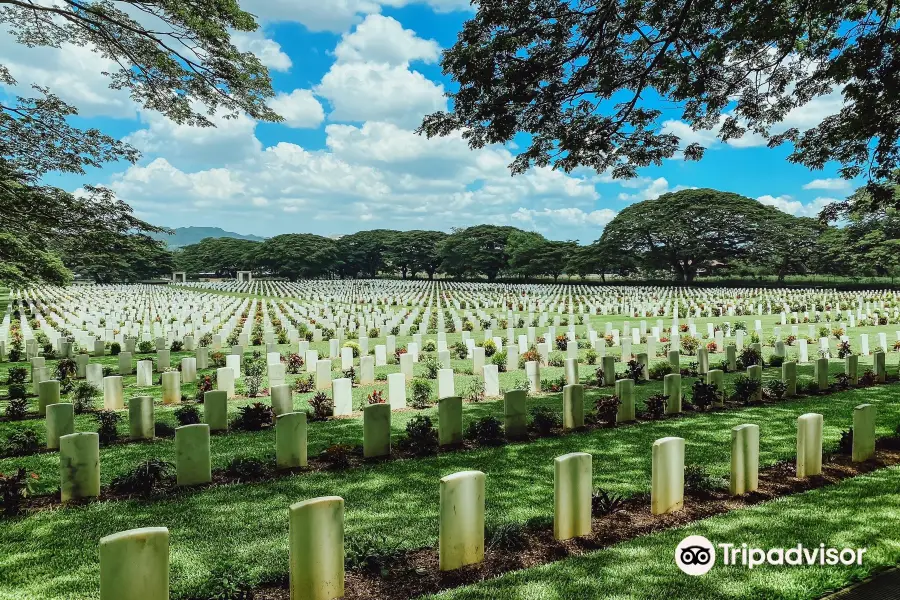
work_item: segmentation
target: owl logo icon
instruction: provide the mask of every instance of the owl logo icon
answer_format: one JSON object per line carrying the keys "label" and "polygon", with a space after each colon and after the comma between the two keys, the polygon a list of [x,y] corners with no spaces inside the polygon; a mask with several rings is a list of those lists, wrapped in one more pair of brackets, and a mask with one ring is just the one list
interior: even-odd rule
{"label": "owl logo icon", "polygon": [[689,536],[680,542],[676,548],[675,553],[675,562],[682,571],[688,575],[697,576],[707,573],[713,566],[715,562],[715,551],[711,542],[706,538],[702,536]]}

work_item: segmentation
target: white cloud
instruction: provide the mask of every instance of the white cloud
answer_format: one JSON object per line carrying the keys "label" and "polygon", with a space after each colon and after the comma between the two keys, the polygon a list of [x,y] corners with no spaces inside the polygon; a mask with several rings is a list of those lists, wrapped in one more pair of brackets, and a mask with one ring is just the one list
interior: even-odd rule
{"label": "white cloud", "polygon": [[579,208],[574,207],[555,209],[546,208],[541,210],[537,210],[521,207],[511,215],[514,220],[533,224],[541,222],[550,221],[560,225],[571,226],[605,226],[616,216],[616,212],[609,209],[600,209],[587,212]]}
{"label": "white cloud", "polygon": [[380,11],[380,2],[372,0],[241,0],[241,8],[255,15],[263,22],[299,22],[312,31],[326,31],[336,33],[345,31],[360,20],[363,15]]}
{"label": "white cloud", "polygon": [[618,199],[625,202],[635,202],[655,199],[666,193],[680,191],[686,189],[696,189],[691,186],[677,185],[671,189],[668,182],[663,176],[650,181],[649,178],[639,178],[633,182],[639,185],[628,185],[622,187],[640,187],[640,184],[644,185],[643,189],[633,194],[621,193],[618,195]]}
{"label": "white cloud", "polygon": [[284,118],[284,124],[293,128],[316,128],[323,122],[325,116],[323,107],[315,98],[310,90],[297,89],[289,94],[282,92],[278,93],[268,104],[273,110]]}
{"label": "white cloud", "polygon": [[245,32],[235,31],[231,36],[233,44],[242,52],[250,52],[256,55],[264,66],[275,71],[289,71],[292,65],[290,57],[282,51],[280,44],[273,40],[265,37],[260,31],[252,32]]}
{"label": "white cloud", "polygon": [[826,197],[818,197],[813,202],[805,204],[796,200],[791,195],[770,196],[772,195],[763,195],[756,199],[763,204],[775,207],[783,212],[800,217],[816,217],[822,209],[829,204],[838,200]]}
{"label": "white cloud", "polygon": [[339,62],[360,62],[381,63],[406,66],[411,61],[420,60],[432,64],[439,58],[440,48],[436,41],[419,38],[411,29],[404,29],[397,20],[377,14],[371,14],[351,33],[345,33],[335,49],[334,53]]}
{"label": "white cloud", "polygon": [[824,179],[816,179],[802,186],[806,190],[817,189],[835,191],[849,190],[852,186],[852,182],[848,180],[839,178],[826,178]]}
{"label": "white cloud", "polygon": [[401,65],[362,63],[335,63],[313,91],[328,100],[332,108],[329,118],[334,121],[385,121],[412,127],[418,125],[425,114],[446,109],[443,85],[434,83],[421,74]]}

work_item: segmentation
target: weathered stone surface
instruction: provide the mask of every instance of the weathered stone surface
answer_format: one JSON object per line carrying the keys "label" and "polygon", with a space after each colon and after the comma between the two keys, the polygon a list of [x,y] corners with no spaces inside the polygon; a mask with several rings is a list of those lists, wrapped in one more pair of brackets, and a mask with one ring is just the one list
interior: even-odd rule
{"label": "weathered stone surface", "polygon": [[584,387],[581,385],[568,385],[563,387],[563,429],[567,430],[580,428],[584,426]]}
{"label": "weathered stone surface", "polygon": [[731,458],[730,491],[731,495],[741,495],[758,490],[759,450],[759,426],[752,424],[743,424],[733,428],[731,432]]}
{"label": "weathered stone surface", "polygon": [[164,405],[181,404],[181,373],[177,371],[170,371],[162,374],[162,401]]}
{"label": "weathered stone surface", "polygon": [[446,397],[438,400],[438,424],[439,444],[443,446],[456,445],[462,443],[463,439],[462,430],[462,399],[459,397]]}
{"label": "weathered stone surface", "polygon": [[602,359],[603,380],[604,386],[613,386],[615,381],[615,364],[616,366],[615,356],[604,356]]}
{"label": "weathered stone surface", "polygon": [[[455,396],[455,389],[454,374],[452,369],[447,368],[438,370],[438,398],[449,397]],[[405,387],[405,380],[403,384]]]}
{"label": "weathered stone surface", "polygon": [[792,397],[797,395],[797,363],[792,361],[783,362],[782,369],[782,378],[786,386],[786,397]]}
{"label": "weathered stone surface", "polygon": [[655,441],[652,447],[651,504],[651,514],[663,514],[683,509],[684,487],[684,461],[685,439],[676,437],[666,437]]}
{"label": "weathered stone surface", "polygon": [[316,387],[317,390],[327,390],[332,387],[331,374],[332,362],[328,359],[325,359],[316,361],[316,369],[315,373]]}
{"label": "weathered stone surface", "polygon": [[157,372],[163,373],[167,369],[171,367],[170,350],[166,349],[157,351]]}
{"label": "weathered stone surface", "polygon": [[500,395],[499,369],[497,365],[491,364],[487,364],[482,367],[485,386],[485,397],[496,397]]}
{"label": "weathered stone surface", "polygon": [[526,361],[525,366],[526,375],[529,385],[529,391],[532,393],[539,393],[541,388],[540,375],[540,366],[538,361]]}
{"label": "weathered stone surface", "polygon": [[46,415],[46,407],[52,404],[56,404],[60,402],[60,384],[58,380],[52,379],[39,382],[37,385],[38,389],[38,413],[42,416]]}
{"label": "weathered stone surface", "polygon": [[129,399],[128,405],[129,415],[129,437],[132,439],[153,439],[155,436],[155,408],[152,396],[137,396]]}
{"label": "weathered stone surface", "polygon": [[307,466],[307,416],[305,412],[290,412],[278,416],[276,420],[276,463],[278,468],[294,468]]}
{"label": "weathered stone surface", "polygon": [[886,358],[886,354],[882,350],[877,352],[873,353],[873,360],[875,376],[878,383],[885,383],[887,375]]}
{"label": "weathered stone surface", "polygon": [[797,421],[798,432],[797,441],[796,476],[802,478],[821,474],[822,468],[822,451],[823,415],[814,413],[809,413],[800,416]]}
{"label": "weathered stone surface", "polygon": [[485,474],[478,471],[463,471],[445,477],[440,480],[439,564],[440,571],[454,570],[466,565],[480,563],[484,558],[484,518],[485,496]]}
{"label": "weathered stone surface", "polygon": [[557,457],[554,461],[554,537],[559,541],[591,534],[592,516],[591,511],[593,487],[592,482],[592,456],[586,453],[576,452]]}
{"label": "weathered stone surface", "polygon": [[353,409],[352,402],[352,380],[348,378],[340,378],[332,381],[332,393],[334,405],[333,416],[343,416],[352,414]]}
{"label": "weathered stone surface", "polygon": [[344,503],[343,498],[332,496],[316,498],[291,505],[289,512],[290,593],[292,600],[332,600],[344,597]]}
{"label": "weathered stone surface", "polygon": [[709,370],[709,354],[707,349],[703,347],[699,347],[697,351],[698,374],[705,375]]}
{"label": "weathered stone surface", "polygon": [[826,391],[829,386],[829,362],[828,358],[820,358],[816,360],[814,372],[819,391]]}
{"label": "weathered stone surface", "polygon": [[222,367],[217,369],[216,374],[216,386],[218,391],[225,391],[228,399],[232,399],[235,394],[235,380],[234,371],[228,367]]}
{"label": "weathered stone surface", "polygon": [[710,369],[706,375],[706,383],[715,387],[720,393],[719,399],[712,405],[720,407],[724,405],[725,382],[724,373],[721,369]]}
{"label": "weathered stone surface", "polygon": [[401,373],[391,373],[387,375],[388,387],[388,402],[393,410],[406,408],[407,404],[406,391],[406,385],[407,383],[405,375]]}
{"label": "weathered stone surface", "polygon": [[504,393],[504,427],[506,437],[510,439],[519,439],[527,436],[527,392],[524,390],[514,390]]}
{"label": "weathered stone surface", "polygon": [[845,373],[848,377],[851,385],[855,386],[858,385],[859,380],[858,371],[858,364],[859,356],[854,354],[845,356]]}
{"label": "weathered stone surface", "polygon": [[680,352],[677,350],[670,350],[668,353],[668,360],[671,365],[673,370],[676,374],[680,372]]}
{"label": "weathered stone surface", "polygon": [[100,496],[100,479],[99,434],[91,432],[81,432],[62,436],[59,440],[60,460],[60,479],[61,501],[65,502],[75,499]]}
{"label": "weathered stone surface", "polygon": [[733,372],[737,370],[737,351],[736,346],[732,345],[726,346],[726,359],[728,363],[728,367],[729,371]]}
{"label": "weathered stone surface", "polygon": [[119,354],[117,358],[118,366],[118,374],[125,376],[132,375],[133,371],[133,359],[131,353],[122,351]]}
{"label": "weathered stone surface", "polygon": [[124,396],[123,381],[121,376],[109,376],[103,378],[104,410],[119,410],[124,409]]}
{"label": "weathered stone surface", "polygon": [[210,431],[227,431],[228,427],[227,404],[228,397],[226,392],[222,390],[212,390],[204,393],[204,421],[209,427]]}
{"label": "weathered stone surface", "polygon": [[630,379],[621,379],[616,382],[615,393],[621,402],[618,410],[616,420],[621,423],[634,421],[635,417],[634,380]]}
{"label": "weathered stone surface", "polygon": [[211,475],[210,440],[210,427],[206,424],[193,424],[175,428],[176,478],[178,486],[190,486],[208,483],[212,480]]}
{"label": "weathered stone surface", "polygon": [[184,383],[194,383],[197,379],[197,365],[195,357],[185,357],[181,359],[181,381]]}
{"label": "weathered stone surface", "polygon": [[567,358],[565,361],[565,376],[567,385],[579,384],[578,362],[576,358]]}
{"label": "weathered stone surface", "polygon": [[120,532],[100,539],[100,600],[169,600],[169,533],[165,527],[149,527]]}
{"label": "weathered stone surface", "polygon": [[389,404],[374,404],[363,407],[363,448],[364,458],[389,456],[391,451],[391,408]]}
{"label": "weathered stone surface", "polygon": [[876,407],[871,404],[863,404],[858,406],[854,409],[853,416],[852,461],[855,462],[863,462],[875,457],[876,423]]}
{"label": "weathered stone surface", "polygon": [[70,403],[57,403],[47,405],[46,410],[46,420],[47,440],[46,447],[49,449],[58,449],[60,437],[71,434],[75,432],[74,415],[74,406]]}
{"label": "weathered stone surface", "polygon": [[142,360],[137,362],[136,381],[136,385],[142,387],[148,387],[153,385],[153,364],[152,360]]}
{"label": "weathered stone surface", "polygon": [[663,393],[668,397],[665,414],[677,414],[681,412],[682,408],[681,374],[677,373],[671,373],[664,376],[664,389]]}

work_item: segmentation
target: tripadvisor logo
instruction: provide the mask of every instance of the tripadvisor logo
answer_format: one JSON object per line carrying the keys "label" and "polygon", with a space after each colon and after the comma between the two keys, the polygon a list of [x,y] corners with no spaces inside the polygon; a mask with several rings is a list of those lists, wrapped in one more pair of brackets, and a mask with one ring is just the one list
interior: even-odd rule
{"label": "tripadvisor logo", "polygon": [[713,567],[716,561],[716,547],[721,553],[722,565],[744,566],[751,569],[761,565],[786,566],[817,565],[839,566],[861,565],[866,549],[842,548],[826,548],[824,544],[809,549],[798,543],[795,547],[765,549],[751,546],[745,543],[739,545],[727,543],[721,543],[715,546],[705,537],[695,535],[684,538],[675,549],[675,562],[684,573],[695,576],[703,575]]}

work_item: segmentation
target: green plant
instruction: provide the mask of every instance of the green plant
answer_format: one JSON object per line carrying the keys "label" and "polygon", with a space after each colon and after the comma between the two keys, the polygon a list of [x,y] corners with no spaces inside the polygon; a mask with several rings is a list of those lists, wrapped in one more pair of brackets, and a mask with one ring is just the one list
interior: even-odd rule
{"label": "green plant", "polygon": [[166,422],[162,421],[157,421],[154,426],[155,436],[158,437],[165,438],[174,437],[175,433],[175,428],[170,424]]}
{"label": "green plant", "polygon": [[309,399],[309,403],[311,410],[307,412],[309,421],[325,421],[333,415],[334,409],[334,404],[332,399],[328,397],[324,391],[318,391],[313,397]]}
{"label": "green plant", "polygon": [[595,365],[597,361],[598,357],[598,353],[593,349],[588,349],[585,356],[586,363],[589,365]]}
{"label": "green plant", "polygon": [[7,374],[7,385],[25,384],[28,373],[28,369],[25,367],[9,367]]}
{"label": "green plant", "polygon": [[520,552],[528,547],[528,538],[525,526],[521,523],[512,522],[498,525],[493,528],[486,533],[487,543],[487,549],[493,551]]}
{"label": "green plant", "polygon": [[463,341],[458,341],[449,347],[451,354],[455,354],[458,359],[465,359],[468,355],[468,350],[466,345]]}
{"label": "green plant", "polygon": [[106,410],[102,410],[95,413],[94,414],[98,424],[98,428],[97,432],[99,436],[99,441],[101,445],[107,445],[118,440],[119,437],[117,429],[117,425],[122,416],[114,411]]}
{"label": "green plant", "polygon": [[358,358],[360,355],[360,348],[358,343],[350,341],[344,343],[343,348],[351,348],[354,358]]}
{"label": "green plant", "polygon": [[641,382],[643,378],[644,365],[636,360],[630,360],[626,363],[626,367],[624,375],[626,379],[632,379],[637,384]]}
{"label": "green plant", "polygon": [[235,430],[250,431],[258,431],[272,426],[274,414],[271,407],[259,402],[246,406],[239,407],[238,414],[231,422],[230,428]]}
{"label": "green plant", "polygon": [[702,465],[686,465],[684,475],[684,485],[685,491],[697,494],[707,494],[723,487],[723,482],[720,478],[712,477]]}
{"label": "green plant", "polygon": [[170,350],[173,352],[179,352],[183,350],[184,346],[183,342],[178,340],[173,340],[173,341],[170,346]]}
{"label": "green plant", "polygon": [[612,494],[601,488],[597,488],[592,494],[592,515],[596,517],[610,515],[624,510],[625,498],[619,495]]}
{"label": "green plant", "polygon": [[174,411],[174,415],[180,426],[196,424],[201,423],[201,417],[199,409],[194,405],[182,405]]}
{"label": "green plant", "polygon": [[746,346],[741,350],[737,359],[739,369],[745,369],[748,367],[758,365],[762,365],[762,358],[759,352],[753,346]]}
{"label": "green plant", "polygon": [[[12,397],[12,385],[10,389],[11,398],[8,402],[5,411],[5,416],[11,421],[15,421],[24,419],[27,413],[28,403],[23,393],[23,397]],[[18,387],[24,389],[23,385]]]}
{"label": "green plant", "polygon": [[111,483],[111,488],[115,493],[125,495],[133,495],[145,497],[151,495],[171,479],[171,475],[174,470],[174,464],[156,458],[151,458],[141,463],[131,471],[125,474],[115,477]]}
{"label": "green plant", "polygon": [[28,474],[23,467],[13,473],[9,474],[0,473],[0,506],[3,510],[3,514],[8,517],[18,516],[24,512],[25,499],[33,492],[33,488],[38,476],[34,473]]}
{"label": "green plant", "polygon": [[411,388],[412,398],[410,403],[413,408],[420,409],[426,408],[430,405],[431,387],[429,383],[423,379],[416,378],[411,381]]}
{"label": "green plant", "polygon": [[346,444],[335,444],[328,447],[321,453],[320,458],[332,469],[344,469],[350,466],[350,462],[353,448]]}
{"label": "green plant", "polygon": [[237,482],[253,481],[263,479],[270,475],[273,470],[271,463],[254,457],[234,457],[225,468],[223,472],[228,479]]}
{"label": "green plant", "polygon": [[876,384],[877,379],[875,374],[872,369],[866,369],[863,374],[859,378],[859,387],[870,387]]}
{"label": "green plant", "polygon": [[740,375],[733,381],[733,386],[734,390],[733,397],[736,401],[748,404],[754,399],[761,386],[761,381],[752,379],[745,375]]}
{"label": "green plant", "polygon": [[531,419],[531,428],[539,434],[537,435],[545,436],[550,434],[553,429],[561,426],[561,419],[557,412],[546,406],[538,406],[530,409]]}
{"label": "green plant", "polygon": [[493,446],[502,444],[504,440],[502,423],[496,417],[490,416],[485,416],[471,422],[467,430],[467,437],[475,441],[480,445]]}
{"label": "green plant", "polygon": [[785,396],[787,392],[787,385],[784,381],[777,379],[773,379],[766,383],[764,392],[773,400],[782,400]]}
{"label": "green plant", "polygon": [[843,359],[853,354],[850,342],[849,340],[838,342],[838,358]]}
{"label": "green plant", "polygon": [[650,366],[648,373],[650,379],[657,380],[662,380],[667,375],[673,373],[673,368],[671,363],[667,361],[658,361]]}
{"label": "green plant", "polygon": [[426,356],[420,363],[423,367],[425,371],[425,377],[429,379],[437,379],[438,375],[438,371],[443,367],[436,357],[432,356]]}
{"label": "green plant", "polygon": [[41,441],[36,431],[32,429],[28,428],[23,430],[14,431],[7,436],[5,442],[2,447],[2,454],[9,456],[21,456],[31,454],[39,451],[42,447]]}
{"label": "green plant", "polygon": [[485,399],[485,383],[483,379],[475,379],[466,390],[463,397],[470,402],[476,403]]}
{"label": "green plant", "polygon": [[139,342],[137,346],[138,353],[145,354],[153,352],[154,348],[154,343],[148,340],[144,340]]}
{"label": "green plant", "polygon": [[120,354],[121,352],[121,345],[117,342],[112,342],[110,345],[110,353],[112,356],[116,356]]}
{"label": "green plant", "polygon": [[506,372],[507,355],[506,351],[502,351],[494,354],[490,359],[490,364],[496,365],[498,368],[498,372]]}
{"label": "green plant", "polygon": [[853,429],[852,426],[849,430],[841,432],[841,436],[838,442],[837,449],[837,453],[844,455],[851,455],[853,446]]}
{"label": "green plant", "polygon": [[691,356],[696,354],[698,349],[700,345],[700,340],[694,336],[688,335],[681,338],[681,348],[683,352],[687,355]]}
{"label": "green plant", "polygon": [[660,394],[656,394],[648,397],[645,401],[645,415],[651,419],[659,419],[663,416],[668,400],[667,396]]}
{"label": "green plant", "polygon": [[385,577],[389,574],[392,563],[402,555],[399,542],[393,542],[384,534],[365,533],[346,537],[344,545],[345,566],[346,570],[355,570]]}
{"label": "green plant", "polygon": [[288,358],[287,363],[286,369],[288,373],[293,374],[299,374],[304,365],[305,362],[303,357],[296,353],[291,353]]}
{"label": "green plant", "polygon": [[195,396],[195,401],[198,403],[203,403],[206,392],[213,391],[214,387],[213,377],[208,375],[205,376],[201,375],[198,380]]}
{"label": "green plant", "polygon": [[774,355],[769,358],[768,366],[774,368],[778,368],[782,367],[785,361],[785,357],[778,355]]}
{"label": "green plant", "polygon": [[692,386],[692,404],[696,406],[699,410],[704,411],[717,401],[721,400],[721,396],[715,385],[707,384],[697,379]]}
{"label": "green plant", "polygon": [[819,394],[818,382],[813,377],[805,376],[798,377],[797,387],[800,392],[811,395]]}
{"label": "green plant", "polygon": [[302,375],[295,380],[294,385],[294,390],[300,393],[307,393],[313,391],[315,388],[315,382],[314,377],[310,374]]}
{"label": "green plant", "polygon": [[406,438],[400,443],[403,448],[416,455],[428,455],[436,453],[438,448],[438,434],[429,416],[417,415],[408,421],[406,425]]}
{"label": "green plant", "polygon": [[211,571],[210,576],[202,591],[203,600],[254,600],[253,584],[250,580],[243,562],[235,560],[217,563]]}
{"label": "green plant", "polygon": [[618,412],[621,402],[620,398],[615,395],[601,395],[596,400],[594,405],[597,421],[603,423],[609,426],[615,426]]}

